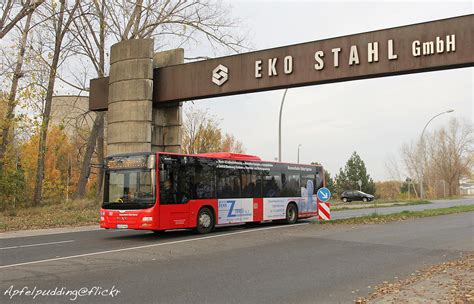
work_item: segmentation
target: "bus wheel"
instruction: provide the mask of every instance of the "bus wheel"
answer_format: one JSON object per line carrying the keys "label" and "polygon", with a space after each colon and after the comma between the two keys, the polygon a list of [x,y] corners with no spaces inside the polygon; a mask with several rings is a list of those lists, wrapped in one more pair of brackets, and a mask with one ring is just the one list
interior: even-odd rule
{"label": "bus wheel", "polygon": [[298,216],[298,211],[296,206],[294,203],[290,203],[287,207],[286,212],[286,218],[285,222],[288,224],[292,224],[296,223]]}
{"label": "bus wheel", "polygon": [[214,229],[215,222],[213,213],[209,208],[205,207],[201,208],[198,214],[197,219],[197,225],[195,230],[199,233],[201,234],[205,234],[210,232]]}

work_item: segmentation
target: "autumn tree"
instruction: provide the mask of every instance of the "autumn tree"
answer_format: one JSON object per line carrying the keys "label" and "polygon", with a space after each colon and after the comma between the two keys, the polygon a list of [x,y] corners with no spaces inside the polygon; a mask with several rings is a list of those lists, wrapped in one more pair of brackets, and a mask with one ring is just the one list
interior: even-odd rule
{"label": "autumn tree", "polygon": [[189,107],[184,110],[182,146],[183,153],[192,154],[223,151],[221,152],[246,153],[242,143],[236,139],[233,135],[227,133],[223,135],[216,118],[210,115],[207,111],[196,109],[192,107]]}
{"label": "autumn tree", "polygon": [[188,154],[195,154],[199,153],[220,151],[222,137],[218,122],[214,117],[210,116],[208,112],[190,107],[184,110],[183,128],[182,147],[182,152]]}
{"label": "autumn tree", "polygon": [[452,118],[447,125],[431,133],[428,133],[425,139],[426,143],[426,162],[424,178],[429,191],[433,197],[436,193],[436,188],[440,188],[440,182],[445,183],[446,187],[446,195],[450,196],[459,194],[459,180],[464,177],[468,177],[472,171],[473,162],[472,162],[474,151],[474,136],[472,123]]}
{"label": "autumn tree", "polygon": [[[45,159],[43,189],[43,200],[55,202],[63,199],[66,195],[66,191],[72,193],[78,178],[78,170],[74,169],[78,167],[78,160],[72,156],[77,148],[69,139],[62,128],[58,126],[53,126],[48,131]],[[26,186],[25,189],[29,197],[33,196],[35,188],[36,174],[36,152],[39,142],[40,134],[39,129],[31,138],[22,145],[21,150],[21,166],[24,170]]]}
{"label": "autumn tree", "polygon": [[16,61],[13,72],[12,71],[10,90],[7,99],[5,112],[1,127],[1,136],[2,140],[0,144],[0,175],[2,174],[5,154],[7,148],[10,140],[10,132],[15,115],[15,111],[17,104],[17,94],[20,80],[23,75],[23,67],[27,45],[27,41],[31,23],[32,13],[28,13],[24,26],[22,27],[21,36],[18,45],[18,52],[16,57]]}
{"label": "autumn tree", "polygon": [[14,209],[20,206],[24,206],[27,201],[27,197],[25,194],[25,180],[24,171],[18,162],[18,159],[14,157],[11,157],[12,164],[4,166],[2,174],[0,177],[0,211],[10,209]]}
{"label": "autumn tree", "polygon": [[46,150],[46,143],[51,113],[52,100],[54,92],[58,68],[61,62],[62,54],[64,59],[65,47],[63,44],[66,36],[69,32],[69,28],[74,18],[76,18],[76,12],[80,3],[80,0],[71,1],[63,0],[56,1],[52,0],[42,6],[42,13],[45,20],[45,36],[42,37],[46,40],[51,39],[50,51],[46,53],[47,57],[43,58],[48,67],[48,80],[41,118],[40,134],[38,148],[37,171],[36,169],[35,189],[32,203],[36,206],[41,203],[43,186],[44,172],[44,165]]}
{"label": "autumn tree", "polygon": [[473,170],[474,162],[474,135],[472,123],[454,118],[445,126],[432,132],[425,133],[424,140],[424,149],[420,149],[420,142],[413,142],[403,145],[401,152],[406,167],[409,172],[413,172],[419,182],[422,171],[423,175],[424,187],[428,189],[427,194],[432,197],[436,196],[436,188],[442,187],[439,184],[446,184],[447,196],[459,194],[459,180],[463,177],[468,177]]}
{"label": "autumn tree", "polygon": [[362,182],[360,189],[364,192],[371,194],[375,194],[375,184],[373,180],[368,173],[364,162],[357,153],[354,151],[350,158],[346,163],[344,169],[340,168],[339,173],[335,177],[336,191],[340,193],[345,190],[359,189],[358,181]]}
{"label": "autumn tree", "polygon": [[245,153],[245,149],[243,146],[242,142],[238,141],[232,134],[226,133],[221,140],[221,151],[223,152],[244,153]]}
{"label": "autumn tree", "polygon": [[456,119],[451,119],[446,127],[440,129],[432,135],[433,139],[428,149],[429,157],[434,168],[434,174],[440,177],[443,181],[447,183],[449,192],[446,194],[449,196],[459,194],[459,180],[463,177],[468,177],[471,172],[473,167],[474,141],[474,135],[472,123],[465,121],[460,121]]}
{"label": "autumn tree", "polygon": [[30,59],[28,55],[28,42],[33,21],[33,12],[43,1],[5,1],[0,4],[0,40],[9,32],[9,40],[4,45],[11,43],[10,47],[2,47],[1,54],[3,56],[1,70],[2,68],[1,78],[8,90],[7,92],[1,92],[0,127],[0,209],[14,209],[27,203],[27,196],[25,192],[25,170],[21,167],[19,148],[20,143],[19,139],[25,114],[16,117],[16,110],[21,99],[26,99],[31,91],[31,82],[24,80],[29,73],[24,67],[26,61]]}
{"label": "autumn tree", "polygon": [[[24,204],[27,200],[25,194],[25,183],[24,172],[19,164],[19,160],[17,147],[10,144],[4,152],[4,158],[2,163],[2,167],[0,171],[0,211],[9,209],[13,209]],[[3,117],[6,111],[7,106],[8,94],[4,94],[0,91],[0,113]]]}

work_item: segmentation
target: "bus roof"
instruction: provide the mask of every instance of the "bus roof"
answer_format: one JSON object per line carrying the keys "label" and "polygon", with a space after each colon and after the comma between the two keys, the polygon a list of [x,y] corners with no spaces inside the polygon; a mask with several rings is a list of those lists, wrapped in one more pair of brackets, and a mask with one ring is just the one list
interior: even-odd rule
{"label": "bus roof", "polygon": [[192,154],[195,156],[199,156],[213,158],[221,158],[235,160],[239,160],[246,161],[248,160],[261,161],[261,158],[257,156],[244,154],[225,152],[210,152],[212,153],[208,153]]}
{"label": "bus roof", "polygon": [[180,156],[187,156],[202,157],[220,159],[234,160],[243,161],[256,161],[268,163],[281,164],[294,165],[305,166],[320,167],[324,167],[320,164],[301,164],[284,162],[272,161],[266,161],[257,156],[244,154],[225,152],[197,153],[199,154],[188,154],[168,152],[157,152],[157,154],[162,154]]}

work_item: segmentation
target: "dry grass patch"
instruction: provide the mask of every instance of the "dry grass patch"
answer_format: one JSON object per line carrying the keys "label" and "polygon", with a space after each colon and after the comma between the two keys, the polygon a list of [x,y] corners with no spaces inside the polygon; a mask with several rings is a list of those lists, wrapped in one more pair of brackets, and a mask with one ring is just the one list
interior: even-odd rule
{"label": "dry grass patch", "polygon": [[7,231],[63,227],[79,226],[99,224],[99,214],[100,206],[98,202],[86,200],[76,200],[65,203],[36,207],[27,208],[7,211],[0,215],[0,231]]}

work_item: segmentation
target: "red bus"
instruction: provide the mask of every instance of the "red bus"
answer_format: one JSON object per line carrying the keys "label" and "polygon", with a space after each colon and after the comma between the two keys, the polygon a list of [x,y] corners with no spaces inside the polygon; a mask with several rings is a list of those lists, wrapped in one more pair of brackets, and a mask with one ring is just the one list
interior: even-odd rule
{"label": "red bus", "polygon": [[200,233],[208,233],[218,226],[242,223],[270,221],[281,221],[292,225],[299,219],[317,216],[317,190],[324,185],[324,174],[322,166],[281,163],[263,161],[258,157],[249,155],[226,153],[213,153],[190,155],[159,153],[115,155],[106,159],[104,198],[100,214],[100,228],[150,230],[156,232],[173,229],[191,228]]}

